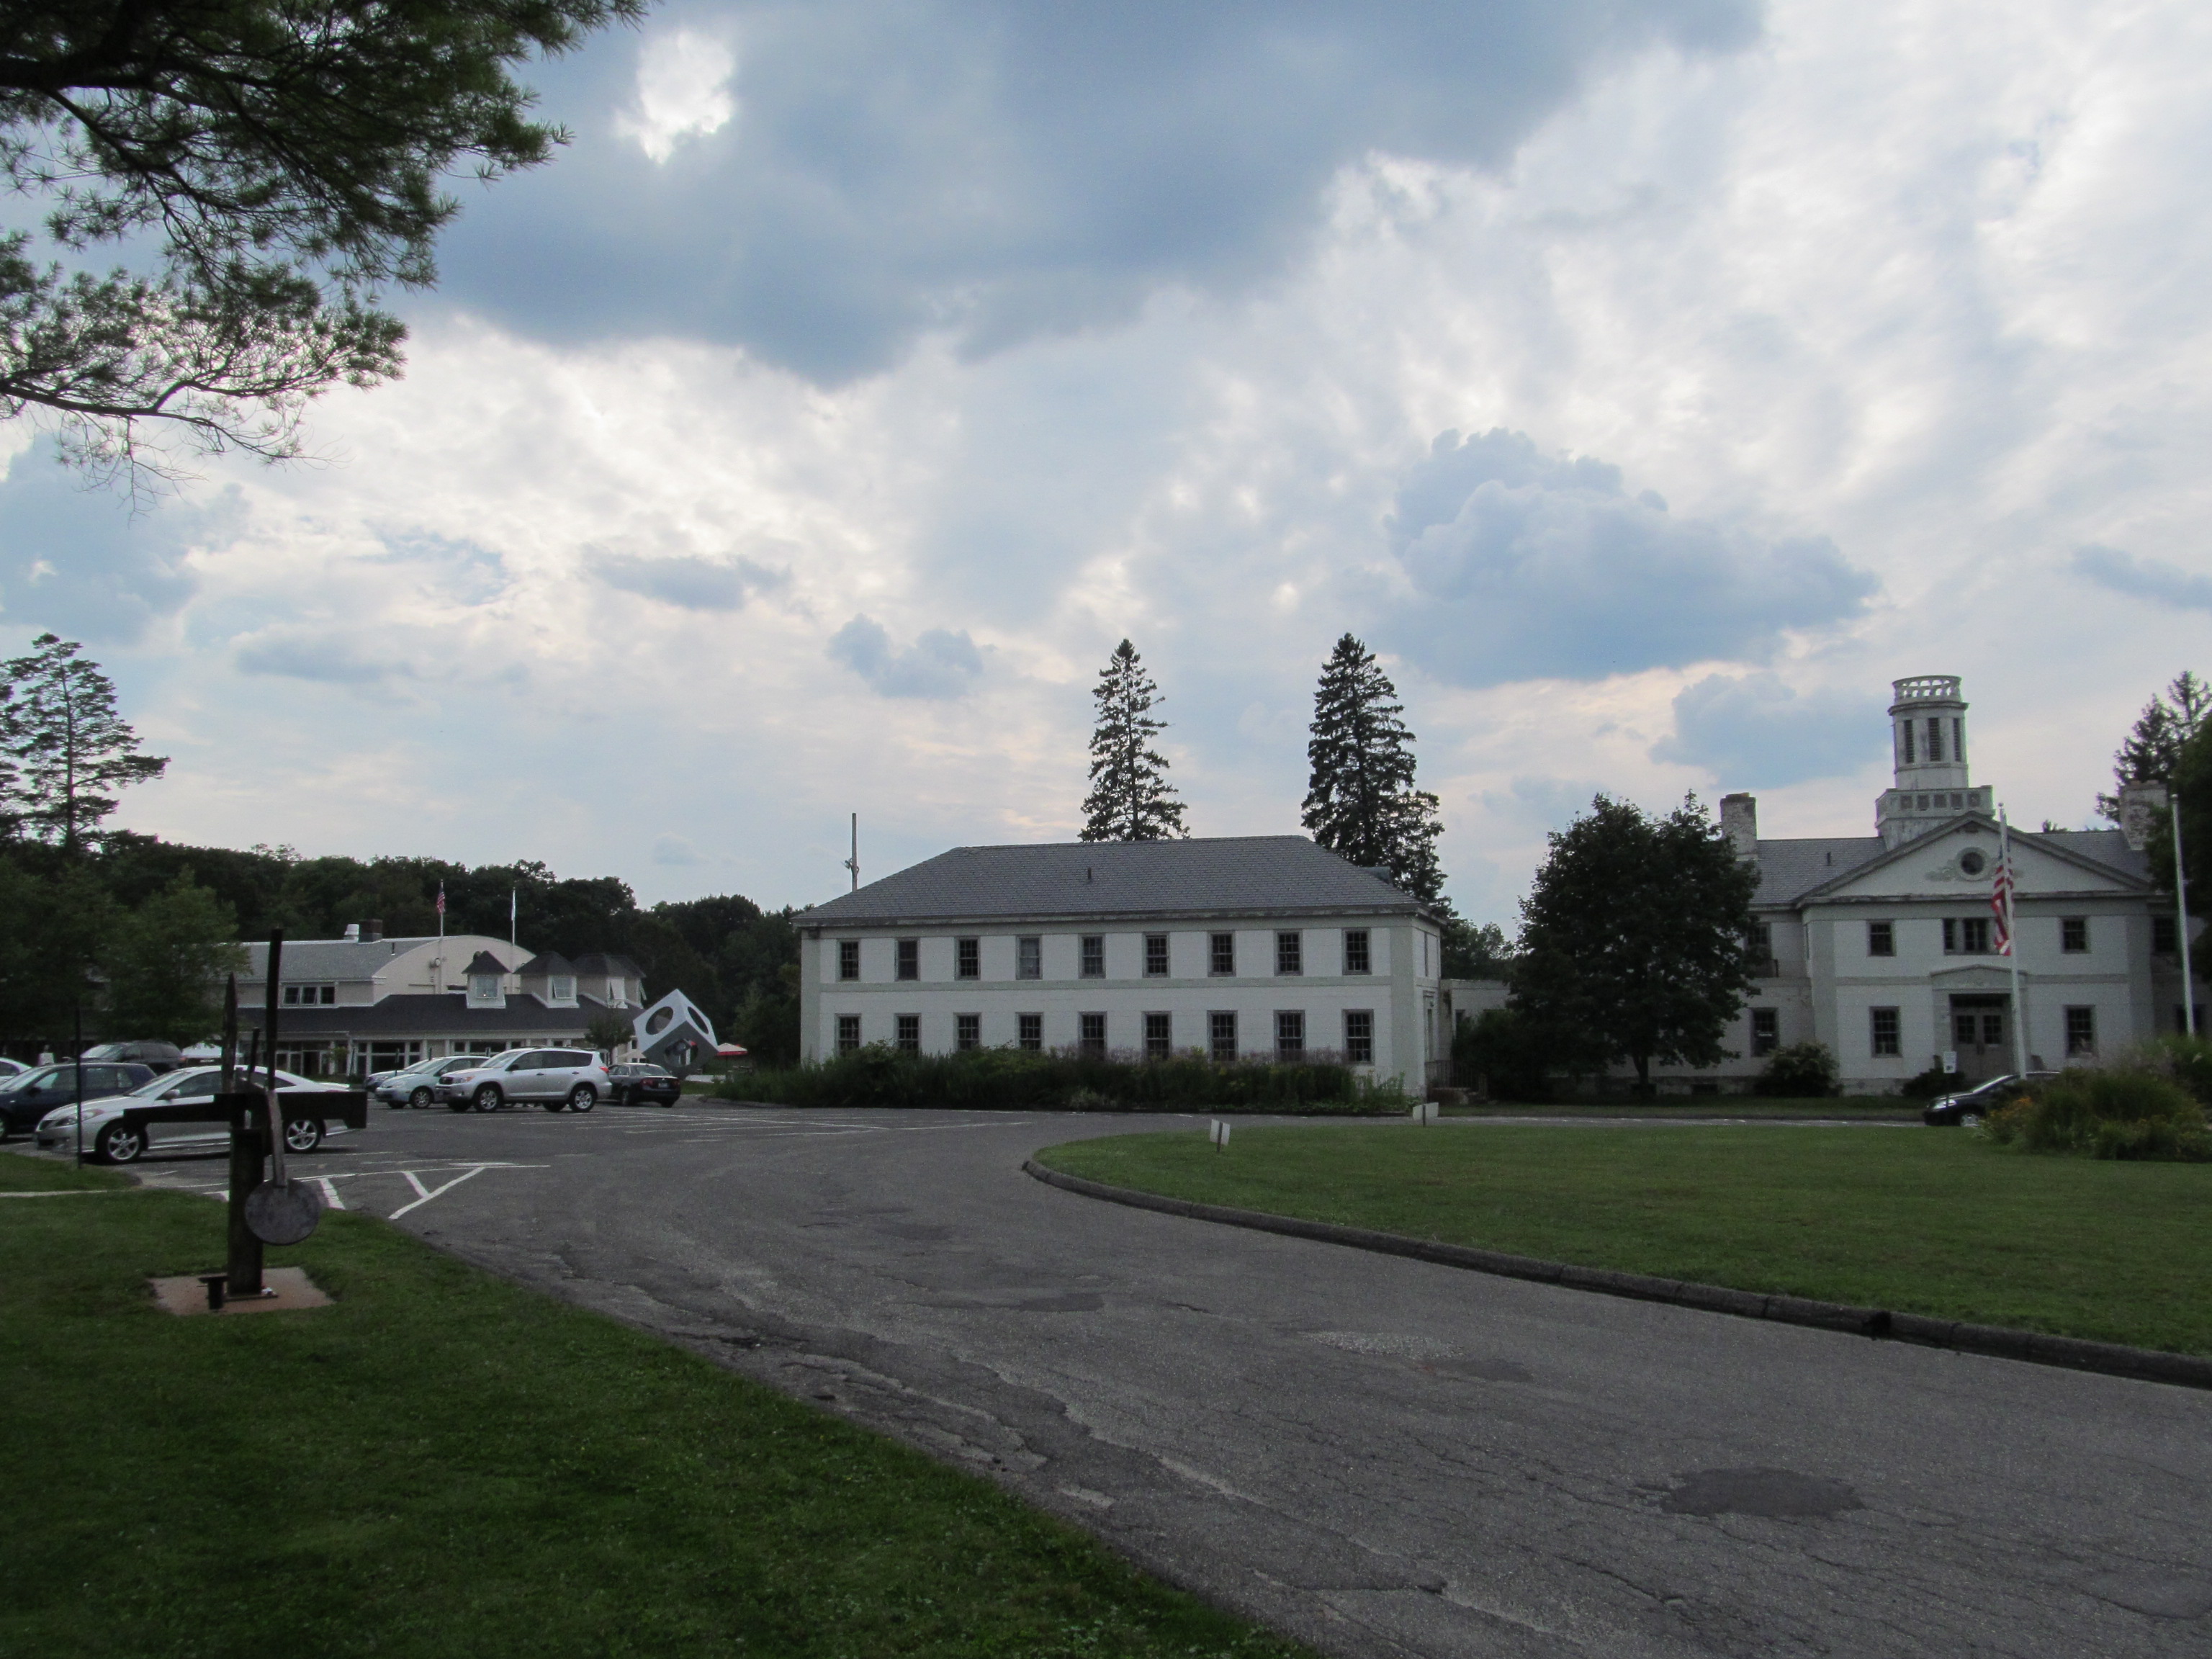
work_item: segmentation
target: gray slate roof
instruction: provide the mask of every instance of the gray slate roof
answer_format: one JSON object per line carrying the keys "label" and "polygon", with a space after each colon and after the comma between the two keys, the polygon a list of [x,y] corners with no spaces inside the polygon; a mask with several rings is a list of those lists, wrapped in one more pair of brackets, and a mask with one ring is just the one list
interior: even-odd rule
{"label": "gray slate roof", "polygon": [[[281,973],[285,981],[357,981],[368,979],[398,955],[417,945],[436,942],[434,935],[416,938],[394,938],[363,942],[343,940],[286,940],[282,955]],[[247,943],[248,967],[243,977],[259,980],[265,977],[267,943]]]}
{"label": "gray slate roof", "polygon": [[1275,836],[1134,842],[1047,843],[957,848],[805,912],[801,925],[1240,912],[1352,912],[1411,914],[1421,908],[1416,899],[1301,836]]}
{"label": "gray slate roof", "polygon": [[[510,998],[504,1009],[470,1008],[460,994],[413,993],[392,994],[374,1004],[281,1009],[278,1024],[279,1042],[323,1037],[472,1037],[478,1035],[580,1034],[605,1005],[586,997],[575,1007],[548,1008],[532,998]],[[259,1010],[241,1010],[242,1026],[258,1027]]]}
{"label": "gray slate roof", "polygon": [[[1753,899],[1755,907],[1792,905],[1814,889],[1846,876],[1854,869],[1884,856],[1887,850],[1878,836],[1761,840],[1758,843],[1761,880]],[[2027,832],[2014,828],[2014,837],[2039,842],[2055,851],[2103,865],[2120,875],[2142,882],[2152,879],[2148,854],[2130,850],[2120,830]]]}

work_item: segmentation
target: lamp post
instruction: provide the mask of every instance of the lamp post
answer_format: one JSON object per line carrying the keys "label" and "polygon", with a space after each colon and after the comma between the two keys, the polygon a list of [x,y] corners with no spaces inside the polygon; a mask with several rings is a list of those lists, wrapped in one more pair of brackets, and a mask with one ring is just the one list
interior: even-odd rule
{"label": "lamp post", "polygon": [[2167,793],[2172,819],[2176,882],[2177,930],[2182,981],[2183,1028],[2187,1036],[2197,1036],[2188,917],[2179,791],[2170,781]]}

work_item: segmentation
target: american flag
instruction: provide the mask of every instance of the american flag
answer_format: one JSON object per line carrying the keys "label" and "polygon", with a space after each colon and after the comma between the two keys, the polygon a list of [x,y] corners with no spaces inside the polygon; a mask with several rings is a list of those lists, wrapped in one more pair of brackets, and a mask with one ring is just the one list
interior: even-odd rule
{"label": "american flag", "polygon": [[447,902],[442,883],[439,886],[435,906],[436,914],[441,917],[447,913]]}
{"label": "american flag", "polygon": [[1996,867],[1990,904],[1995,919],[1996,953],[2002,956],[2012,955],[2011,917],[2014,880],[2008,854],[2001,857]]}

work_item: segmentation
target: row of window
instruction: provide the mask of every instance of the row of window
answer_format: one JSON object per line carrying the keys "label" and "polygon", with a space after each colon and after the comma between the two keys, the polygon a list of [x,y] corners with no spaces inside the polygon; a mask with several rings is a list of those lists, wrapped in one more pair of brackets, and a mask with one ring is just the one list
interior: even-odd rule
{"label": "row of window", "polygon": [[[1370,1009],[1342,1012],[1340,1054],[1349,1064],[1372,1064],[1374,1057],[1374,1014]],[[1216,1061],[1233,1061],[1243,1054],[1237,1011],[1211,1011],[1205,1016],[1205,1050]],[[1308,1057],[1307,1018],[1304,1010],[1274,1012],[1273,1058],[1297,1062]],[[1174,1015],[1165,1011],[1141,1014],[1141,1053],[1146,1060],[1164,1060],[1177,1052]],[[1109,1016],[1103,1012],[1078,1013],[1073,1046],[1082,1054],[1103,1058],[1111,1048]],[[899,1051],[921,1052],[921,1015],[897,1014],[892,1017],[891,1042]],[[1037,1053],[1047,1046],[1042,1013],[1027,1012],[1016,1014],[1017,1048]],[[954,1048],[963,1051],[981,1048],[981,1016],[977,1013],[954,1014]],[[836,1048],[840,1054],[857,1051],[865,1041],[862,1015],[838,1015]]]}
{"label": "row of window", "polygon": [[[1952,1037],[1955,1048],[1996,1048],[2006,1042],[2003,1010],[1954,1010]],[[2096,1011],[2094,1006],[2069,1006],[2063,1009],[2065,1050],[2069,1057],[2094,1056],[2097,1051]],[[1873,1007],[1869,1010],[1870,1052],[1875,1057],[1894,1057],[1901,1055],[1901,1011],[1895,1007]]]}
{"label": "row of window", "polygon": [[[1928,717],[1924,723],[1925,739],[1920,742],[1914,719],[1908,718],[1899,721],[1897,728],[1900,737],[1899,759],[1904,765],[1917,765],[1916,749],[1928,763],[1942,763],[1945,761],[1944,722],[1942,717]],[[1956,716],[1951,719],[1951,757],[1953,763],[1963,763],[1966,757],[1963,734],[1963,720]]]}
{"label": "row of window", "polygon": [[283,1005],[287,1006],[336,1005],[336,983],[320,984],[285,984],[282,986],[281,997]]}
{"label": "row of window", "polygon": [[[1992,951],[1992,918],[1988,916],[1942,917],[1942,921],[1943,949],[1946,955],[1988,955]],[[2088,917],[2061,917],[2060,921],[2061,951],[2069,954],[2087,954],[2091,948]],[[1877,957],[1893,957],[1896,954],[1895,922],[1887,921],[1867,921],[1867,955]],[[2169,933],[2172,921],[2166,918]]]}
{"label": "row of window", "polygon": [[[1340,972],[1346,975],[1366,975],[1372,971],[1369,929],[1342,929]],[[1274,975],[1299,977],[1304,972],[1306,952],[1301,930],[1283,930],[1274,933]],[[1234,977],[1237,973],[1237,933],[1225,932],[1207,935],[1206,975],[1212,977]],[[1143,935],[1144,976],[1171,977],[1170,934],[1159,933]],[[1079,978],[1106,978],[1105,934],[1079,936]],[[1016,979],[1042,979],[1042,937],[1024,936],[1016,939]],[[954,940],[955,979],[981,979],[981,939],[965,936]],[[896,940],[896,978],[900,981],[919,981],[921,939],[909,938]],[[861,979],[860,940],[846,939],[838,941],[838,980],[849,982]]]}

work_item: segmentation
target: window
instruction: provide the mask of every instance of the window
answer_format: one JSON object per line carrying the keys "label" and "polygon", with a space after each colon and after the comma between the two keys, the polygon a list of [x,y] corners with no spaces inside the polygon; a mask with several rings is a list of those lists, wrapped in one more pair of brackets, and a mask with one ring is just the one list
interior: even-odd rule
{"label": "window", "polygon": [[1303,1060],[1304,1054],[1304,1016],[1303,1011],[1278,1011],[1275,1015],[1275,1042],[1276,1057],[1279,1061],[1293,1062]]}
{"label": "window", "polygon": [[1236,973],[1235,936],[1233,933],[1216,933],[1209,935],[1209,974],[1213,976],[1234,976]]}
{"label": "window", "polygon": [[550,977],[549,988],[550,1000],[556,1001],[574,1001],[576,997],[576,980],[572,976],[557,975]]}
{"label": "window", "polygon": [[917,1054],[921,1050],[920,1017],[915,1014],[900,1014],[896,1017],[896,1045],[898,1051]]}
{"label": "window", "polygon": [[859,1015],[839,1015],[837,1018],[836,1051],[840,1054],[848,1054],[857,1050],[861,1044],[861,1020]]}
{"label": "window", "polygon": [[1373,1015],[1371,1011],[1348,1010],[1344,1012],[1344,1051],[1346,1062],[1355,1065],[1372,1064],[1373,1059]]}
{"label": "window", "polygon": [[1172,1020],[1170,1012],[1146,1012],[1144,1017],[1145,1053],[1146,1060],[1165,1060],[1170,1056],[1172,1050]]}
{"label": "window", "polygon": [[919,977],[919,939],[907,939],[896,941],[896,978],[901,981],[917,981]]}
{"label": "window", "polygon": [[1870,957],[1893,957],[1895,954],[1894,924],[1890,921],[1869,921],[1867,925],[1867,954]]}
{"label": "window", "polygon": [[1085,978],[1103,978],[1106,975],[1104,939],[1102,935],[1081,936],[1079,975]]}
{"label": "window", "polygon": [[1901,1054],[1900,1011],[1894,1007],[1875,1007],[1870,1010],[1870,1052],[1875,1057],[1896,1056]]}
{"label": "window", "polygon": [[482,1005],[497,1005],[501,1000],[501,975],[490,974],[470,975],[469,981],[469,1000],[471,1003]]}
{"label": "window", "polygon": [[332,1006],[336,1000],[336,984],[319,985],[286,985],[282,988],[282,1000],[284,1006]]}
{"label": "window", "polygon": [[963,980],[977,980],[980,976],[980,941],[973,938],[963,938],[955,940],[956,951],[955,977]]}
{"label": "window", "polygon": [[1145,957],[1145,975],[1149,977],[1166,977],[1170,972],[1170,954],[1169,936],[1164,933],[1147,933],[1144,938]]}
{"label": "window", "polygon": [[1369,929],[1346,929],[1343,935],[1343,973],[1347,975],[1365,975],[1370,973],[1370,935]]}
{"label": "window", "polygon": [[1778,1011],[1771,1008],[1755,1008],[1751,1011],[1751,1052],[1754,1057],[1771,1054],[1778,1047]]}
{"label": "window", "polygon": [[2069,1057],[2094,1055],[2096,1052],[2095,1010],[2094,1006],[2068,1006],[2064,1010],[2066,1053]]}
{"label": "window", "polygon": [[1017,979],[1037,980],[1042,978],[1042,960],[1041,939],[1036,937],[1023,937],[1017,939]]}
{"label": "window", "polygon": [[2153,939],[2152,947],[2154,952],[2171,955],[2179,953],[2179,933],[2176,918],[2169,915],[2154,915],[2153,920]]}
{"label": "window", "polygon": [[1903,763],[1909,766],[1916,763],[1915,747],[1915,730],[1912,721],[1909,719],[1900,723],[1903,739]]}
{"label": "window", "polygon": [[1042,1013],[1021,1013],[1017,1016],[1018,1048],[1027,1052],[1039,1052],[1042,1049]]}
{"label": "window", "polygon": [[1107,1048],[1107,1016],[1102,1012],[1083,1013],[1079,1016],[1079,1052],[1085,1057],[1103,1058]]}
{"label": "window", "polygon": [[1221,1063],[1233,1062],[1237,1057],[1237,1017],[1234,1011],[1216,1011],[1209,1013],[1209,1054],[1214,1061]]}
{"label": "window", "polygon": [[1773,957],[1772,930],[1771,922],[1757,922],[1753,925],[1748,940],[1752,954],[1763,963],[1771,962]]}
{"label": "window", "polygon": [[1296,931],[1278,932],[1275,937],[1275,971],[1278,975],[1298,975],[1302,974],[1302,934]]}
{"label": "window", "polygon": [[980,1015],[976,1013],[961,1013],[956,1015],[956,1049],[963,1052],[975,1049],[981,1047],[980,1029]]}
{"label": "window", "polygon": [[2089,950],[2088,920],[2083,917],[2061,918],[2061,944],[2063,952],[2073,954],[2087,953]]}
{"label": "window", "polygon": [[857,981],[860,977],[860,945],[859,940],[840,940],[838,944],[838,963],[837,977],[840,981]]}
{"label": "window", "polygon": [[1990,953],[1990,919],[1986,917],[1945,918],[1942,923],[1945,954],[1985,955]]}

